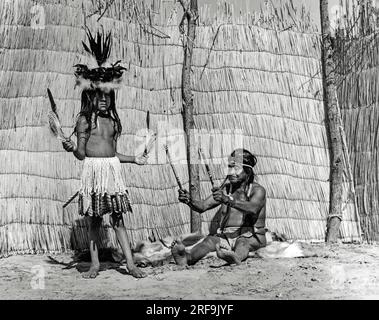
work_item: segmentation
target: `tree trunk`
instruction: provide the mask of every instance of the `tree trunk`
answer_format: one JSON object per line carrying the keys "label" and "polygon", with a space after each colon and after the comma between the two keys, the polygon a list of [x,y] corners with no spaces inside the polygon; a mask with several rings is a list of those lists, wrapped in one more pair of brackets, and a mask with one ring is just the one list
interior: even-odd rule
{"label": "tree trunk", "polygon": [[[193,101],[193,96],[191,88],[191,71],[193,50],[196,28],[196,21],[198,10],[197,0],[190,0],[190,8],[186,8],[183,4],[184,16],[188,24],[184,52],[184,59],[182,75],[182,88],[183,110],[183,115],[184,129],[186,137],[186,147],[188,164],[190,192],[191,198],[200,198],[199,166],[198,163],[198,154],[195,142],[194,118],[193,115],[194,108]],[[191,209],[191,232],[201,232],[201,219],[200,214]]]}
{"label": "tree trunk", "polygon": [[339,130],[340,120],[340,115],[336,98],[335,65],[333,59],[333,50],[331,40],[331,34],[328,10],[328,0],[320,0],[320,12],[322,40],[322,65],[323,87],[324,104],[327,115],[327,129],[330,145],[331,170],[330,177],[330,202],[329,213],[327,223],[326,242],[331,243],[336,242],[338,238],[340,225],[342,218],[343,168],[343,159],[342,138]]}

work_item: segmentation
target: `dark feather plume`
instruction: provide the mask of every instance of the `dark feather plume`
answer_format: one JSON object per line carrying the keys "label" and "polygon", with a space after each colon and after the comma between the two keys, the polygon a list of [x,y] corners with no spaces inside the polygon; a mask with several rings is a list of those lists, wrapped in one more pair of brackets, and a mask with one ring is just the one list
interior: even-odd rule
{"label": "dark feather plume", "polygon": [[[103,65],[110,56],[112,43],[111,31],[104,35],[104,29],[93,34],[90,31],[86,26],[86,34],[88,39],[88,43],[82,42],[84,50],[96,59],[98,67],[89,69],[86,65],[80,64],[73,65],[76,69],[74,73],[77,78],[77,85],[85,87],[88,86],[92,88],[100,83],[108,83],[112,82],[115,86],[120,83],[123,71],[127,69],[120,65],[121,59],[109,67],[104,67]],[[90,82],[90,85],[87,83]]]}
{"label": "dark feather plume", "polygon": [[52,111],[56,114],[56,115],[59,120],[59,117],[57,111],[57,107],[54,100],[51,92],[49,88],[47,88],[47,91],[49,99],[51,106]]}
{"label": "dark feather plume", "polygon": [[106,62],[110,55],[111,51],[111,31],[105,36],[103,29],[102,32],[98,31],[94,38],[90,31],[87,27],[86,32],[89,43],[89,48],[83,41],[82,43],[85,50],[87,52],[94,56],[99,66]]}

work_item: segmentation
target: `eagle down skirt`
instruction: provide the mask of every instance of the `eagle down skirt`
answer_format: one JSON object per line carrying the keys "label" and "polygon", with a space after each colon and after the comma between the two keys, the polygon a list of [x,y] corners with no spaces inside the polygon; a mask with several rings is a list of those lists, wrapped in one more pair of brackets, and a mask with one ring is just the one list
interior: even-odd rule
{"label": "eagle down skirt", "polygon": [[114,214],[119,215],[132,211],[130,200],[121,175],[121,165],[119,159],[116,157],[100,158],[85,157],[84,164],[81,180],[81,184],[79,192],[79,215],[99,216],[100,217],[106,214]]}

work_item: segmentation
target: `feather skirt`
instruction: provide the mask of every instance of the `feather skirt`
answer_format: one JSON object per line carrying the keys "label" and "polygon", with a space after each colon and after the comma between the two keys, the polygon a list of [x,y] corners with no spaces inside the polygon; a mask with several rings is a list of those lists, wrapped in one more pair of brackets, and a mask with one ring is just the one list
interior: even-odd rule
{"label": "feather skirt", "polygon": [[122,178],[120,160],[116,157],[110,158],[85,158],[83,170],[81,178],[81,186],[79,192],[79,199],[78,203],[80,215],[101,216],[105,214],[114,214],[118,215],[125,214],[132,211],[130,199]]}

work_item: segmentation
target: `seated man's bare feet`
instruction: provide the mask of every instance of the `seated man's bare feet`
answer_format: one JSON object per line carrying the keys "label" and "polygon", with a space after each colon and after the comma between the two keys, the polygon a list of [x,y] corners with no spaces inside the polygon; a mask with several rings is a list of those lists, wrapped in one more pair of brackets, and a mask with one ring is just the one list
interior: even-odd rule
{"label": "seated man's bare feet", "polygon": [[145,273],[137,267],[135,266],[129,266],[131,267],[127,267],[128,271],[130,274],[131,275],[136,278],[143,278],[147,276],[146,273]]}
{"label": "seated man's bare feet", "polygon": [[97,277],[99,273],[100,265],[96,264],[91,264],[89,271],[83,273],[82,276],[84,278],[88,279],[92,279]]}
{"label": "seated man's bare feet", "polygon": [[176,263],[177,264],[181,266],[183,266],[187,265],[187,254],[185,250],[185,247],[181,241],[181,240],[177,239],[173,244],[173,248],[172,246],[171,252]]}
{"label": "seated man's bare feet", "polygon": [[230,264],[234,264],[239,265],[241,264],[241,261],[235,253],[236,252],[224,250],[221,249],[219,244],[216,244],[216,251],[218,258],[219,258],[225,261]]}

